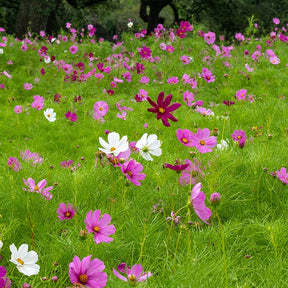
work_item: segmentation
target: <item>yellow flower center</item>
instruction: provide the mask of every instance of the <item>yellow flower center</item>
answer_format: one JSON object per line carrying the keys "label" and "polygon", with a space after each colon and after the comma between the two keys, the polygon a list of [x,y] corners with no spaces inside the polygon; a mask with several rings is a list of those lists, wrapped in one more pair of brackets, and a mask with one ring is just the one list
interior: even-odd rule
{"label": "yellow flower center", "polygon": [[66,216],[64,217],[68,217],[67,218],[71,216],[71,213],[67,211],[64,215]]}
{"label": "yellow flower center", "polygon": [[205,141],[204,140],[200,140],[200,143],[202,146],[205,145]]}
{"label": "yellow flower center", "polygon": [[24,265],[24,261],[22,259],[18,258],[16,260],[19,264]]}
{"label": "yellow flower center", "polygon": [[132,175],[131,171],[127,171],[126,174],[128,174],[130,177]]}
{"label": "yellow flower center", "polygon": [[101,107],[98,109],[101,111],[104,109]]}
{"label": "yellow flower center", "polygon": [[115,147],[111,147],[110,150],[112,152],[116,150],[116,148]]}
{"label": "yellow flower center", "polygon": [[79,277],[79,281],[83,284],[87,283],[88,279],[88,276],[85,274],[81,274]]}
{"label": "yellow flower center", "polygon": [[134,282],[135,280],[136,282],[136,277],[133,273],[132,275],[128,275],[128,278],[129,280]]}
{"label": "yellow flower center", "polygon": [[241,136],[239,135],[238,134],[237,139],[241,139]]}
{"label": "yellow flower center", "polygon": [[97,232],[101,231],[100,230],[99,226],[95,226],[93,229],[93,231],[97,233]]}
{"label": "yellow flower center", "polygon": [[35,191],[39,191],[39,187],[36,185],[34,188]]}
{"label": "yellow flower center", "polygon": [[50,114],[47,114],[47,117],[50,118]]}
{"label": "yellow flower center", "polygon": [[160,111],[158,112],[162,114],[165,113],[165,109],[161,107],[159,107],[158,111]]}
{"label": "yellow flower center", "polygon": [[188,140],[186,138],[182,138],[182,142],[186,143],[184,144],[188,143]]}

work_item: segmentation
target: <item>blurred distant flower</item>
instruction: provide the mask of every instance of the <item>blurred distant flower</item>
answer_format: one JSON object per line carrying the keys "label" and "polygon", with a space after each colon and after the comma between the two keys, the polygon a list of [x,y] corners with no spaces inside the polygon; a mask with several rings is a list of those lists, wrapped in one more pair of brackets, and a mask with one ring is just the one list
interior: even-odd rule
{"label": "blurred distant flower", "polygon": [[14,111],[17,115],[18,114],[22,112],[22,106],[21,105],[17,105],[16,107],[15,105]]}
{"label": "blurred distant flower", "polygon": [[93,108],[95,112],[96,113],[102,116],[103,117],[105,116],[108,111],[109,106],[108,105],[105,101],[99,101],[94,104]]}
{"label": "blurred distant flower", "polygon": [[215,192],[216,193],[212,193],[210,197],[210,202],[213,203],[218,203],[220,201],[221,195],[219,193]]}
{"label": "blurred distant flower", "polygon": [[16,172],[17,172],[22,169],[21,164],[17,159],[16,157],[9,157],[7,165],[8,165],[8,167]]}
{"label": "blurred distant flower", "polygon": [[92,288],[101,288],[106,286],[107,278],[107,274],[102,271],[106,268],[104,264],[100,259],[94,258],[91,262],[91,255],[83,258],[82,260],[77,256],[73,257],[73,262],[69,263],[69,277],[72,284],[76,286],[72,286],[74,287],[85,288],[83,287]]}
{"label": "blurred distant flower", "polygon": [[64,168],[68,168],[72,166],[73,164],[73,160],[69,159],[70,160],[60,162],[60,166]]}
{"label": "blurred distant flower", "polygon": [[89,233],[93,233],[94,235],[94,240],[96,244],[98,244],[102,242],[108,243],[114,240],[113,239],[113,238],[107,236],[114,234],[116,229],[114,225],[109,225],[107,224],[111,222],[111,216],[108,214],[104,214],[100,220],[101,211],[99,210],[94,211],[94,213],[91,209],[86,216],[85,220],[84,221],[86,225],[86,229],[87,229]]}
{"label": "blurred distant flower", "polygon": [[36,262],[38,261],[38,256],[36,252],[34,251],[29,251],[28,253],[28,245],[26,244],[22,244],[18,250],[14,244],[14,243],[10,245],[11,257],[10,261],[15,264],[16,264],[16,267],[20,273],[21,273],[28,276],[36,275],[39,273],[40,267]]}
{"label": "blurred distant flower", "polygon": [[71,47],[70,45],[69,51],[73,54],[77,53],[78,51],[78,47],[74,45],[72,45]]}
{"label": "blurred distant flower", "polygon": [[221,139],[219,144],[217,144],[217,149],[222,151],[227,149],[229,147],[228,140],[226,141],[222,139]]}
{"label": "blurred distant flower", "polygon": [[41,164],[43,162],[43,158],[39,156],[39,154],[34,152],[30,152],[29,148],[28,150],[27,148],[24,152],[20,151],[20,158],[25,161],[27,162],[31,161],[32,166],[35,166],[35,164]]}
{"label": "blurred distant flower", "polygon": [[288,174],[285,167],[282,167],[279,172],[279,170],[276,171],[277,178],[283,183],[287,185],[288,185]]}
{"label": "blurred distant flower", "polygon": [[33,99],[34,100],[31,105],[33,109],[34,108],[38,110],[41,110],[43,108],[44,104],[44,98],[39,95],[35,95],[34,94]]}
{"label": "blurred distant flower", "polygon": [[11,286],[11,282],[8,277],[5,277],[7,272],[5,267],[4,266],[0,266],[0,287],[3,288],[10,288]]}
{"label": "blurred distant flower", "polygon": [[216,36],[214,32],[210,32],[209,30],[209,32],[204,34],[204,41],[208,44],[213,44],[215,42],[216,38]]}
{"label": "blurred distant flower", "polygon": [[[153,275],[151,272],[146,273],[143,273],[143,269],[141,265],[142,264],[136,264],[131,267],[133,268],[131,268],[125,263],[121,263],[118,267],[117,265],[117,270],[113,268],[113,272],[115,276],[122,280],[126,282],[130,282],[131,284],[135,284],[138,282],[146,281],[147,279]],[[118,272],[128,276],[125,277]]]}
{"label": "blurred distant flower", "polygon": [[27,90],[31,90],[33,87],[34,86],[30,83],[24,83],[24,89]]}
{"label": "blurred distant flower", "polygon": [[238,41],[244,41],[245,39],[244,35],[241,34],[241,33],[237,33],[236,32],[235,37]]}
{"label": "blurred distant flower", "polygon": [[280,24],[280,20],[277,18],[273,18],[273,23],[276,25]]}
{"label": "blurred distant flower", "polygon": [[127,28],[132,28],[133,26],[133,22],[129,21],[127,25],[129,27]]}
{"label": "blurred distant flower", "polygon": [[166,220],[166,221],[170,221],[169,220],[173,221],[175,225],[179,225],[177,224],[181,223],[181,216],[177,216],[174,212],[173,210],[171,213],[171,217],[167,217]]}

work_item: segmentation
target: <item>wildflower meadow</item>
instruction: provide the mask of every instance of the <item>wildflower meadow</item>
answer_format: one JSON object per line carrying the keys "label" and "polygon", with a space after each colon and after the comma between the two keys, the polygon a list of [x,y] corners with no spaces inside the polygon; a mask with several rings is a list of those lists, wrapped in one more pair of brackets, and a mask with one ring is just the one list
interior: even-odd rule
{"label": "wildflower meadow", "polygon": [[274,17],[272,30],[258,35],[259,26],[245,34],[237,33],[232,40],[185,21],[171,28],[159,24],[151,35],[133,27],[133,20],[129,19],[126,32],[113,37],[113,42],[95,37],[96,29],[91,24],[77,31],[70,22],[56,35],[46,35],[45,31],[39,31],[39,35],[29,34],[22,40],[6,34],[5,29],[0,27],[0,134],[1,171],[0,248],[0,288],[59,287],[63,288],[140,287],[188,288],[217,287],[288,287],[288,228],[287,224],[288,190],[287,152],[288,136],[287,110],[288,41],[287,24]]}

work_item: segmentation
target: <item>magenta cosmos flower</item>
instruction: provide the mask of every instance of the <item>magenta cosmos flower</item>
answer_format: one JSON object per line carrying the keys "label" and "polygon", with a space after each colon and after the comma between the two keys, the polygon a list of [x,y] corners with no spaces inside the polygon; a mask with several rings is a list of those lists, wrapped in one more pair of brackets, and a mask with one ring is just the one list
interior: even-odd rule
{"label": "magenta cosmos flower", "polygon": [[179,103],[174,103],[170,106],[169,106],[172,99],[172,95],[170,93],[164,100],[164,93],[163,91],[159,93],[157,101],[157,104],[148,97],[147,99],[149,103],[154,107],[146,109],[150,112],[156,113],[157,120],[161,119],[163,124],[167,127],[171,126],[168,120],[175,122],[179,121],[169,112],[172,112],[179,108],[182,105]]}
{"label": "magenta cosmos flower", "polygon": [[247,137],[245,133],[246,132],[240,129],[238,130],[234,130],[233,134],[231,135],[233,140],[236,142],[238,142],[238,144],[240,148],[244,147],[246,139],[247,139]]}
{"label": "magenta cosmos flower", "polygon": [[71,111],[68,111],[65,115],[66,118],[72,122],[74,122],[78,120],[76,113],[72,113]]}
{"label": "magenta cosmos flower", "polygon": [[[133,265],[131,269],[130,268],[126,263],[121,263],[121,264],[117,266],[117,267],[118,271],[115,269],[113,267],[113,272],[115,276],[124,281],[127,282],[129,281],[132,284],[136,284],[136,282],[140,282],[145,281],[154,274],[150,273],[152,272],[145,273],[142,273],[143,269],[141,265],[142,264],[137,264]],[[126,273],[127,277],[125,277],[119,273],[118,270],[119,271],[125,275]]]}
{"label": "magenta cosmos flower", "polygon": [[210,136],[210,131],[208,128],[204,128],[202,131],[200,127],[197,132],[197,133],[192,135],[192,142],[191,146],[194,147],[196,147],[200,153],[203,153],[212,152],[212,150],[211,148],[215,147],[217,144],[217,138],[214,136]]}
{"label": "magenta cosmos flower", "polygon": [[58,217],[61,221],[66,220],[72,219],[75,213],[75,211],[73,207],[73,204],[69,203],[68,204],[62,203],[60,203],[57,210]]}
{"label": "magenta cosmos flower", "polygon": [[69,263],[69,272],[70,282],[77,287],[97,288],[101,288],[106,286],[107,279],[107,275],[104,271],[105,267],[104,263],[100,260],[96,258],[91,261],[91,255],[83,258],[82,260],[77,256],[73,257],[73,262]]}
{"label": "magenta cosmos flower", "polygon": [[108,243],[114,240],[113,239],[113,238],[107,236],[107,235],[111,235],[115,233],[115,229],[116,230],[114,225],[109,225],[107,224],[111,222],[111,216],[108,214],[104,214],[100,220],[101,211],[97,210],[93,212],[92,211],[92,210],[88,212],[84,221],[86,224],[86,229],[87,229],[89,233],[94,233],[94,241],[98,244],[102,242]]}
{"label": "magenta cosmos flower", "polygon": [[192,146],[191,145],[192,138],[193,134],[189,129],[178,129],[176,132],[177,138],[182,144],[188,147]]}
{"label": "magenta cosmos flower", "polygon": [[128,180],[132,182],[134,185],[139,186],[142,184],[138,181],[140,180],[144,180],[146,176],[145,174],[141,173],[143,169],[143,167],[139,162],[138,164],[135,160],[131,159],[130,161],[126,162],[121,166],[121,170]]}
{"label": "magenta cosmos flower", "polygon": [[[28,178],[27,181],[23,178],[24,184],[30,189],[27,191],[39,193],[44,198],[48,201],[52,199],[51,198],[54,196],[48,192],[53,189],[53,186],[45,187],[47,183],[47,180],[45,179],[41,180],[36,186],[35,184],[35,180],[31,178]],[[25,191],[28,189],[24,188]]]}
{"label": "magenta cosmos flower", "polygon": [[212,214],[211,210],[205,206],[205,193],[202,191],[201,190],[202,185],[201,183],[197,183],[193,188],[191,192],[191,196],[190,200],[194,210],[198,217],[205,223],[209,225],[209,223],[205,220],[208,220]]}

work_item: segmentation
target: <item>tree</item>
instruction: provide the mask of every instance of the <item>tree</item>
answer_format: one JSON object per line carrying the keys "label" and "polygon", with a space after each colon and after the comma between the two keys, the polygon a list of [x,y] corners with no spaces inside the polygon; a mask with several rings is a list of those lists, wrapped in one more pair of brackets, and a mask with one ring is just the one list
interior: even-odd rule
{"label": "tree", "polygon": [[[154,31],[154,29],[159,23],[163,24],[164,20],[161,16],[160,18],[159,15],[162,9],[168,5],[172,8],[173,12],[174,12],[175,22],[179,22],[179,19],[177,10],[175,6],[172,2],[172,0],[156,0],[158,1],[150,0],[141,0],[140,12],[140,16],[144,22],[148,23],[147,30],[147,34],[149,34]],[[147,13],[147,9],[149,6],[149,14]]]}

